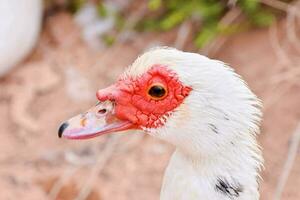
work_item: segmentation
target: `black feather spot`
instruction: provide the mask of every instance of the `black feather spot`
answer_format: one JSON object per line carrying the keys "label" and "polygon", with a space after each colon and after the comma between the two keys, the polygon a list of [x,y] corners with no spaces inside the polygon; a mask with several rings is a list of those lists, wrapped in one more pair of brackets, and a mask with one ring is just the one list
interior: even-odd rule
{"label": "black feather spot", "polygon": [[222,194],[227,196],[232,199],[232,198],[237,197],[239,196],[242,191],[243,193],[243,188],[240,183],[239,183],[235,181],[231,183],[229,183],[226,179],[222,178],[218,178],[215,187],[216,191],[222,193]]}
{"label": "black feather spot", "polygon": [[229,117],[228,114],[224,113],[224,119],[228,121],[229,121]]}
{"label": "black feather spot", "polygon": [[211,124],[208,124],[211,130],[216,133],[218,134],[218,127],[217,129],[216,125],[209,123]]}

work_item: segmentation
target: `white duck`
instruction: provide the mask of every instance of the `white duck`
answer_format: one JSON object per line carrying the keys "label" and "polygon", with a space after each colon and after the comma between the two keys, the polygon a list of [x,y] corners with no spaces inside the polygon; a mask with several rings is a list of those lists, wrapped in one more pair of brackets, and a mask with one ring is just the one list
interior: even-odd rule
{"label": "white duck", "polygon": [[97,92],[98,104],[83,114],[74,117],[61,125],[58,136],[72,139],[85,139],[113,132],[130,129],[141,129],[153,136],[164,140],[176,146],[175,151],[166,170],[161,193],[161,200],[259,200],[258,184],[262,160],[261,153],[256,141],[256,136],[259,132],[259,126],[261,118],[261,103],[244,82],[232,69],[222,62],[194,53],[183,52],[175,49],[167,48],[155,48],[143,54],[130,66],[114,85]]}
{"label": "white duck", "polygon": [[42,0],[0,0],[0,66],[0,76],[3,75],[28,55],[34,46],[37,40],[39,35],[42,18]]}

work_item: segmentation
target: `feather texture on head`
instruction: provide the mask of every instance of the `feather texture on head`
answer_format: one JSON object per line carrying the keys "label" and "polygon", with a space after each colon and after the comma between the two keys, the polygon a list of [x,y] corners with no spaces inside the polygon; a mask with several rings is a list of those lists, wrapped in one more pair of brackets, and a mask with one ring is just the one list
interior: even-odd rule
{"label": "feather texture on head", "polygon": [[[162,190],[161,199],[165,200],[174,199],[204,199],[217,200],[221,199],[252,200],[258,200],[259,196],[258,189],[258,183],[259,173],[262,163],[261,153],[256,141],[262,114],[260,101],[251,91],[245,82],[227,65],[220,61],[210,59],[195,53],[189,53],[170,48],[161,47],[149,50],[136,59],[119,78],[116,84],[97,92],[97,96],[100,102],[108,102],[112,105],[109,109],[101,104],[96,108],[102,112],[101,116],[93,113],[93,120],[90,126],[78,128],[72,132],[78,119],[73,123],[69,122],[70,126],[61,134],[69,138],[81,138],[93,126],[99,127],[87,136],[88,138],[101,134],[128,129],[142,129],[151,135],[174,145],[176,150],[167,169]],[[85,118],[85,114],[79,118]],[[99,118],[104,120],[99,122]]]}

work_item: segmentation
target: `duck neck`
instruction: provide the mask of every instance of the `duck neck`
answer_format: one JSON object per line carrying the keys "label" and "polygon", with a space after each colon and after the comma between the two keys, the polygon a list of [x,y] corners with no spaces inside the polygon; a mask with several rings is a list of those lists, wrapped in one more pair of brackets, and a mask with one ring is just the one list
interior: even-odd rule
{"label": "duck neck", "polygon": [[169,177],[185,177],[186,181],[190,183],[196,180],[198,187],[195,187],[195,191],[190,192],[196,192],[199,198],[204,198],[213,200],[216,199],[233,199],[258,200],[259,198],[258,188],[259,172],[261,165],[261,157],[256,144],[255,147],[249,147],[241,143],[236,144],[230,145],[222,151],[217,152],[214,154],[191,153],[182,148],[177,148],[173,155],[166,172],[164,183],[163,191],[167,188],[171,178]]}

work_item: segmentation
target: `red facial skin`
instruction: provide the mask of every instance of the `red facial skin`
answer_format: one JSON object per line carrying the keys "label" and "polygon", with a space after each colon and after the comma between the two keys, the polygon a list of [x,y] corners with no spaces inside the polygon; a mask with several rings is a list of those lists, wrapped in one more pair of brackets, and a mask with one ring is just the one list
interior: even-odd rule
{"label": "red facial skin", "polygon": [[[149,128],[156,128],[162,126],[163,124],[160,119],[164,115],[168,116],[173,110],[181,104],[191,91],[191,87],[183,85],[179,80],[176,73],[161,65],[153,65],[146,73],[135,79],[130,78],[120,79],[114,84],[104,89],[98,91],[96,95],[100,102],[108,100],[115,102],[115,116],[121,120],[128,120],[138,128],[146,127]],[[155,99],[148,94],[149,87],[156,84],[163,85],[167,91],[166,95],[160,99]]]}

